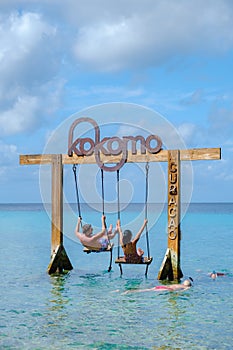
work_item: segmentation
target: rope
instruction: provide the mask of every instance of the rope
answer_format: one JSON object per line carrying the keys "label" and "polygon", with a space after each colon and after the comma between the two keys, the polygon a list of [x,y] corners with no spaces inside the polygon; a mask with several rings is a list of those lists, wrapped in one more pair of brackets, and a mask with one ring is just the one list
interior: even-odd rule
{"label": "rope", "polygon": [[[78,186],[77,181],[76,166],[74,163],[73,168],[73,170],[75,182],[76,194],[77,204],[79,217],[82,218],[81,213],[80,201],[79,196]],[[82,225],[82,220],[81,222],[81,227]]]}
{"label": "rope", "polygon": [[118,211],[118,220],[120,220],[120,194],[119,179],[119,168],[117,171],[117,195]]}
{"label": "rope", "polygon": [[[119,168],[117,171],[117,197],[118,213],[118,220],[120,220],[120,190],[119,181],[120,183],[119,178]],[[120,238],[118,233],[118,260],[120,256]]]}
{"label": "rope", "polygon": [[[149,169],[149,165],[147,161],[145,168],[146,170],[146,183],[145,200],[145,219],[147,219],[148,209],[148,179]],[[150,252],[149,241],[149,237],[147,223],[146,226],[146,241],[147,245],[148,259],[150,256]]]}
{"label": "rope", "polygon": [[102,194],[102,214],[105,215],[104,200],[104,172],[102,168],[101,170],[101,180]]}
{"label": "rope", "polygon": [[[101,169],[101,179],[102,195],[102,215],[106,216],[105,215],[105,205],[104,190],[104,171],[105,170]],[[107,228],[106,221],[105,219],[105,228]]]}

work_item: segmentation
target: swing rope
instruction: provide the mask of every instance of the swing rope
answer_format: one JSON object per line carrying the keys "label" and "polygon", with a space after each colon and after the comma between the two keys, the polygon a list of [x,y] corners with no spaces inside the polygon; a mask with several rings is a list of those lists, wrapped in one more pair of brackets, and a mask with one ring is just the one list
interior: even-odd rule
{"label": "swing rope", "polygon": [[76,196],[77,201],[78,213],[81,220],[81,228],[82,226],[82,222],[81,209],[79,195],[78,187],[77,178],[77,174],[76,172],[77,168],[75,164],[73,166],[73,170],[75,182]]}
{"label": "swing rope", "polygon": [[[145,167],[146,171],[146,183],[145,200],[145,219],[147,219],[148,209],[148,189],[149,185],[148,187],[149,182],[148,180],[149,170],[149,166],[148,161]],[[146,238],[147,246],[148,258],[150,258],[150,254],[149,239],[148,228],[146,223]]]}
{"label": "swing rope", "polygon": [[101,169],[101,179],[102,195],[102,214],[105,215],[105,210],[104,201],[105,203],[104,198],[104,171],[105,170]]}
{"label": "swing rope", "polygon": [[[105,170],[101,169],[101,179],[102,195],[102,213],[105,217],[105,205],[104,188],[104,171]],[[110,272],[112,267],[112,249],[113,245],[111,245],[111,243],[108,237],[108,242],[108,243],[110,247],[110,251],[109,249],[110,255],[110,261],[108,269],[108,272]],[[107,238],[108,236],[107,226],[106,223],[106,218],[104,221],[105,229],[107,234]]]}
{"label": "swing rope", "polygon": [[[102,195],[102,215],[106,216],[105,215],[105,203],[104,188],[104,171],[105,170],[101,169],[101,179]],[[107,228],[106,219],[105,217],[104,223],[107,235],[108,236]],[[109,243],[110,245],[110,241],[109,239]]]}
{"label": "swing rope", "polygon": [[[119,176],[119,168],[117,171],[117,198],[118,214],[118,220],[120,220],[120,190],[119,181],[120,183],[119,179],[120,181]],[[118,259],[120,255],[120,238],[118,233]]]}

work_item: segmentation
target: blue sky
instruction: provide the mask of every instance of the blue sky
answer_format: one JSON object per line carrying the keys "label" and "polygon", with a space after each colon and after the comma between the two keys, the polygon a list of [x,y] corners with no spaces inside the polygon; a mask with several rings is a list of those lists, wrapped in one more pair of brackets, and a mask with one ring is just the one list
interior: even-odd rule
{"label": "blue sky", "polygon": [[[126,0],[122,1],[102,0],[37,1],[33,0],[1,0],[0,5],[0,189],[1,196],[0,202],[40,202],[39,166],[19,166],[19,154],[39,154],[43,152],[50,135],[70,116],[91,106],[117,102],[141,105],[157,112],[173,125],[188,148],[211,147],[222,147],[222,160],[193,162],[193,188],[191,200],[195,202],[217,202],[232,201],[233,161],[233,85],[232,81],[233,63],[233,3],[229,0],[184,1],[166,0]],[[129,114],[120,121],[135,124],[134,116]],[[156,120],[148,118],[145,124],[156,130]],[[135,200],[140,200],[142,194],[139,190]]]}

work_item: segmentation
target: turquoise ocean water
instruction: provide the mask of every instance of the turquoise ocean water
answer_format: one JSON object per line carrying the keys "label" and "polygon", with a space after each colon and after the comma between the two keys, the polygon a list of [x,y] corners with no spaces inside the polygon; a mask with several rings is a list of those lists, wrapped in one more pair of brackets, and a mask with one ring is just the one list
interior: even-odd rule
{"label": "turquoise ocean water", "polygon": [[[0,349],[223,349],[233,349],[233,267],[232,263],[233,231],[233,204],[191,204],[182,221],[181,264],[184,277],[192,276],[195,285],[187,291],[171,292],[123,293],[130,290],[148,288],[160,283],[157,279],[157,274],[164,256],[167,244],[166,229],[166,209],[150,231],[150,252],[154,259],[149,269],[148,278],[144,276],[144,266],[132,265],[123,266],[123,276],[120,277],[118,266],[113,263],[113,270],[108,274],[109,254],[105,253],[85,255],[76,240],[69,237],[64,237],[64,246],[74,268],[69,274],[49,276],[46,271],[50,257],[50,220],[43,206],[35,204],[0,205],[0,264],[1,268],[0,279],[1,292],[0,307]],[[125,222],[138,214],[141,205],[132,205],[123,212]],[[82,215],[99,224],[100,214],[86,207]],[[226,276],[212,280],[207,274],[213,270],[225,272]],[[145,248],[145,235],[140,243]],[[74,230],[75,222],[70,222],[70,227]],[[114,260],[117,256],[117,246],[114,250]],[[115,221],[114,214],[110,214],[110,220]],[[150,208],[150,216],[156,208]]]}

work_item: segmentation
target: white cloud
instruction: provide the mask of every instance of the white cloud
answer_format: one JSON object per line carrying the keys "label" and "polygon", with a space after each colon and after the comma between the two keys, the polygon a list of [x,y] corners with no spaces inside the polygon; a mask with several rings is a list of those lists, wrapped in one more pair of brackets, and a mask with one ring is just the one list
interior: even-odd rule
{"label": "white cloud", "polygon": [[31,130],[37,122],[37,113],[39,109],[39,102],[37,98],[29,96],[25,96],[22,98],[18,98],[14,106],[10,109],[6,111],[1,113],[0,120],[0,134],[5,135],[16,134],[22,132]]}
{"label": "white cloud", "polygon": [[215,135],[217,134],[220,139],[226,141],[227,141],[228,138],[232,139],[233,127],[233,110],[232,106],[228,108],[227,107],[214,105],[212,108],[210,113],[208,117],[209,123],[209,133]]}
{"label": "white cloud", "polygon": [[[143,8],[139,2],[129,2],[123,9],[120,4],[114,18],[112,11],[112,2],[106,2],[101,18],[98,11],[94,22],[83,23],[77,34],[77,38],[74,44],[74,52],[78,61],[92,68],[104,71],[117,71],[125,68],[153,66],[160,65],[174,57],[193,54],[198,52],[206,54],[210,52],[220,54],[232,48],[233,44],[233,36],[232,27],[233,13],[232,4],[228,1],[180,1],[146,1]],[[107,20],[106,13],[110,14]]]}
{"label": "white cloud", "polygon": [[14,164],[18,156],[17,147],[16,145],[11,144],[7,144],[0,140],[0,169],[6,168],[4,167]]}
{"label": "white cloud", "polygon": [[57,107],[59,91],[62,85],[58,78],[54,85],[55,78],[58,73],[61,59],[57,57],[58,51],[58,38],[56,28],[45,21],[40,14],[28,12],[21,13],[11,12],[10,14],[0,15],[0,74],[1,78],[0,83],[0,136],[8,135],[31,131],[42,123],[46,117],[45,112],[51,113]]}
{"label": "white cloud", "polygon": [[193,105],[198,104],[202,102],[203,102],[203,91],[200,89],[198,89],[193,92],[189,93],[188,93],[184,96],[183,97],[181,101],[181,104],[186,105]]}
{"label": "white cloud", "polygon": [[195,124],[189,123],[182,123],[177,129],[179,135],[183,138],[186,143],[188,143],[194,138],[197,131],[197,126]]}
{"label": "white cloud", "polygon": [[56,50],[56,28],[45,22],[39,14],[35,13],[24,13],[21,15],[17,13],[12,13],[7,16],[1,16],[0,35],[0,64],[1,86],[10,87],[13,85],[20,86],[27,86],[29,80],[31,86],[35,84],[42,83],[52,78],[56,69],[56,65],[55,56],[53,50]]}

